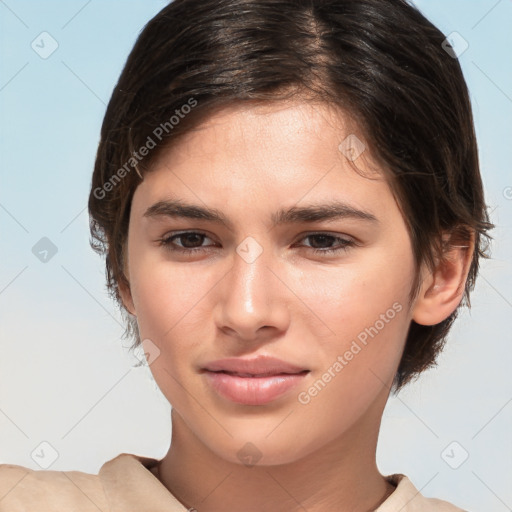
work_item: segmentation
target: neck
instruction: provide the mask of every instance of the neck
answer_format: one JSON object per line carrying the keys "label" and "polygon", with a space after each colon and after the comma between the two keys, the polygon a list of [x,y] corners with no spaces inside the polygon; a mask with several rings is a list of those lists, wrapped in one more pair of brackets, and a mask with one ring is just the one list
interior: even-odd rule
{"label": "neck", "polygon": [[334,510],[341,512],[364,512],[376,509],[395,489],[379,472],[375,461],[380,415],[377,422],[360,421],[341,436],[305,457],[286,464],[261,466],[247,466],[227,461],[216,454],[200,441],[188,427],[179,414],[172,409],[172,436],[170,449],[155,470],[156,475],[172,494],[187,508],[194,508],[202,512],[225,511],[255,512],[264,510],[296,512],[306,510],[310,512],[326,512]]}

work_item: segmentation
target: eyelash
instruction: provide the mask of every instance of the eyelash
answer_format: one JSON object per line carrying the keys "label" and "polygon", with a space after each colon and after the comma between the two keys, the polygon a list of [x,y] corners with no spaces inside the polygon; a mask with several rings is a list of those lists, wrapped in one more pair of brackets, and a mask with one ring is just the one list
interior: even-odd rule
{"label": "eyelash", "polygon": [[[190,255],[195,254],[209,252],[209,247],[212,246],[193,248],[183,248],[171,245],[173,239],[177,239],[189,235],[197,235],[209,238],[205,233],[194,231],[188,231],[164,237],[158,240],[159,245],[172,252],[186,253]],[[339,247],[333,248],[326,248],[322,249],[314,248],[310,248],[315,254],[330,255],[344,251],[346,251],[356,244],[354,241],[332,235],[325,233],[312,233],[303,237],[302,239],[313,237],[324,237],[332,239],[341,244]]]}

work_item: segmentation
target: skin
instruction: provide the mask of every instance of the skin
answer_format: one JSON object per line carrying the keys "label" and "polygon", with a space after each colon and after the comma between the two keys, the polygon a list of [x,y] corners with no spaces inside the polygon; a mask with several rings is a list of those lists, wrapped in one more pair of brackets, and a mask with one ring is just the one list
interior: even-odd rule
{"label": "skin", "polygon": [[[373,173],[370,179],[357,173],[338,146],[354,131],[344,115],[326,104],[298,101],[277,104],[234,106],[221,111],[159,156],[134,193],[130,216],[125,273],[131,288],[120,290],[126,308],[137,317],[141,340],[151,339],[150,370],[163,393],[172,405],[172,437],[170,450],[153,472],[185,506],[202,511],[372,511],[395,489],[378,471],[375,456],[381,417],[401,357],[410,320],[432,326],[448,316],[460,302],[471,252],[453,248],[449,261],[432,272],[421,269],[423,284],[414,303],[407,302],[415,271],[411,243],[401,212],[383,176]],[[254,406],[232,403],[214,392],[199,370],[207,362],[226,357],[248,357],[266,353],[310,370],[301,385],[269,404]],[[328,202],[336,199],[373,215],[377,221],[347,218],[271,226],[270,215],[279,209]],[[402,308],[306,405],[298,400],[299,392],[308,390],[367,327],[372,326],[395,304]],[[233,224],[229,228],[213,221],[143,215],[152,204],[171,199],[217,209]],[[185,255],[160,244],[159,240],[183,230],[203,232],[207,237],[174,237],[174,247],[207,248],[206,252]],[[250,235],[263,251],[249,264],[235,249]],[[307,237],[318,232],[356,242],[335,254],[315,254],[313,250],[340,246],[336,238]],[[237,454],[250,442],[261,456],[255,465],[245,465]],[[369,148],[354,163],[366,172],[373,167]]]}

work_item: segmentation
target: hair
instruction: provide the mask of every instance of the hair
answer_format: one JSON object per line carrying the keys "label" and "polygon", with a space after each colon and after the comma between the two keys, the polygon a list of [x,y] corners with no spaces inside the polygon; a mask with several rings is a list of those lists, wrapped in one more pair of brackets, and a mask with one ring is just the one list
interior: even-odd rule
{"label": "hair", "polygon": [[460,64],[446,44],[446,37],[413,6],[402,0],[174,0],[147,23],[137,39],[112,94],[103,120],[88,202],[92,248],[105,257],[107,289],[118,304],[126,322],[124,337],[133,337],[135,349],[141,342],[135,317],[126,310],[119,293],[119,285],[129,289],[124,267],[130,210],[133,193],[160,152],[222,108],[244,103],[262,103],[304,97],[336,106],[356,123],[375,161],[381,167],[402,212],[412,243],[416,272],[410,296],[412,301],[420,287],[419,268],[425,263],[431,271],[452,245],[468,245],[474,239],[474,247],[462,300],[454,312],[439,324],[428,326],[411,323],[393,386],[395,392],[434,364],[461,305],[469,305],[481,257],[488,257],[488,230],[492,228],[485,205],[470,100]]}

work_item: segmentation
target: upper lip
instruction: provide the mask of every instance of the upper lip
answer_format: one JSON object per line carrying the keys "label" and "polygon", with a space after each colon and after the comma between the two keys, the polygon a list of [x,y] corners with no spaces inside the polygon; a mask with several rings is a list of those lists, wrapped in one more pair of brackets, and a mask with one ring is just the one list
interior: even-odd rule
{"label": "upper lip", "polygon": [[254,375],[274,375],[286,373],[287,374],[297,374],[308,370],[304,368],[270,356],[261,355],[257,357],[249,359],[235,358],[220,359],[206,364],[203,369],[209,371],[224,371],[234,373]]}

